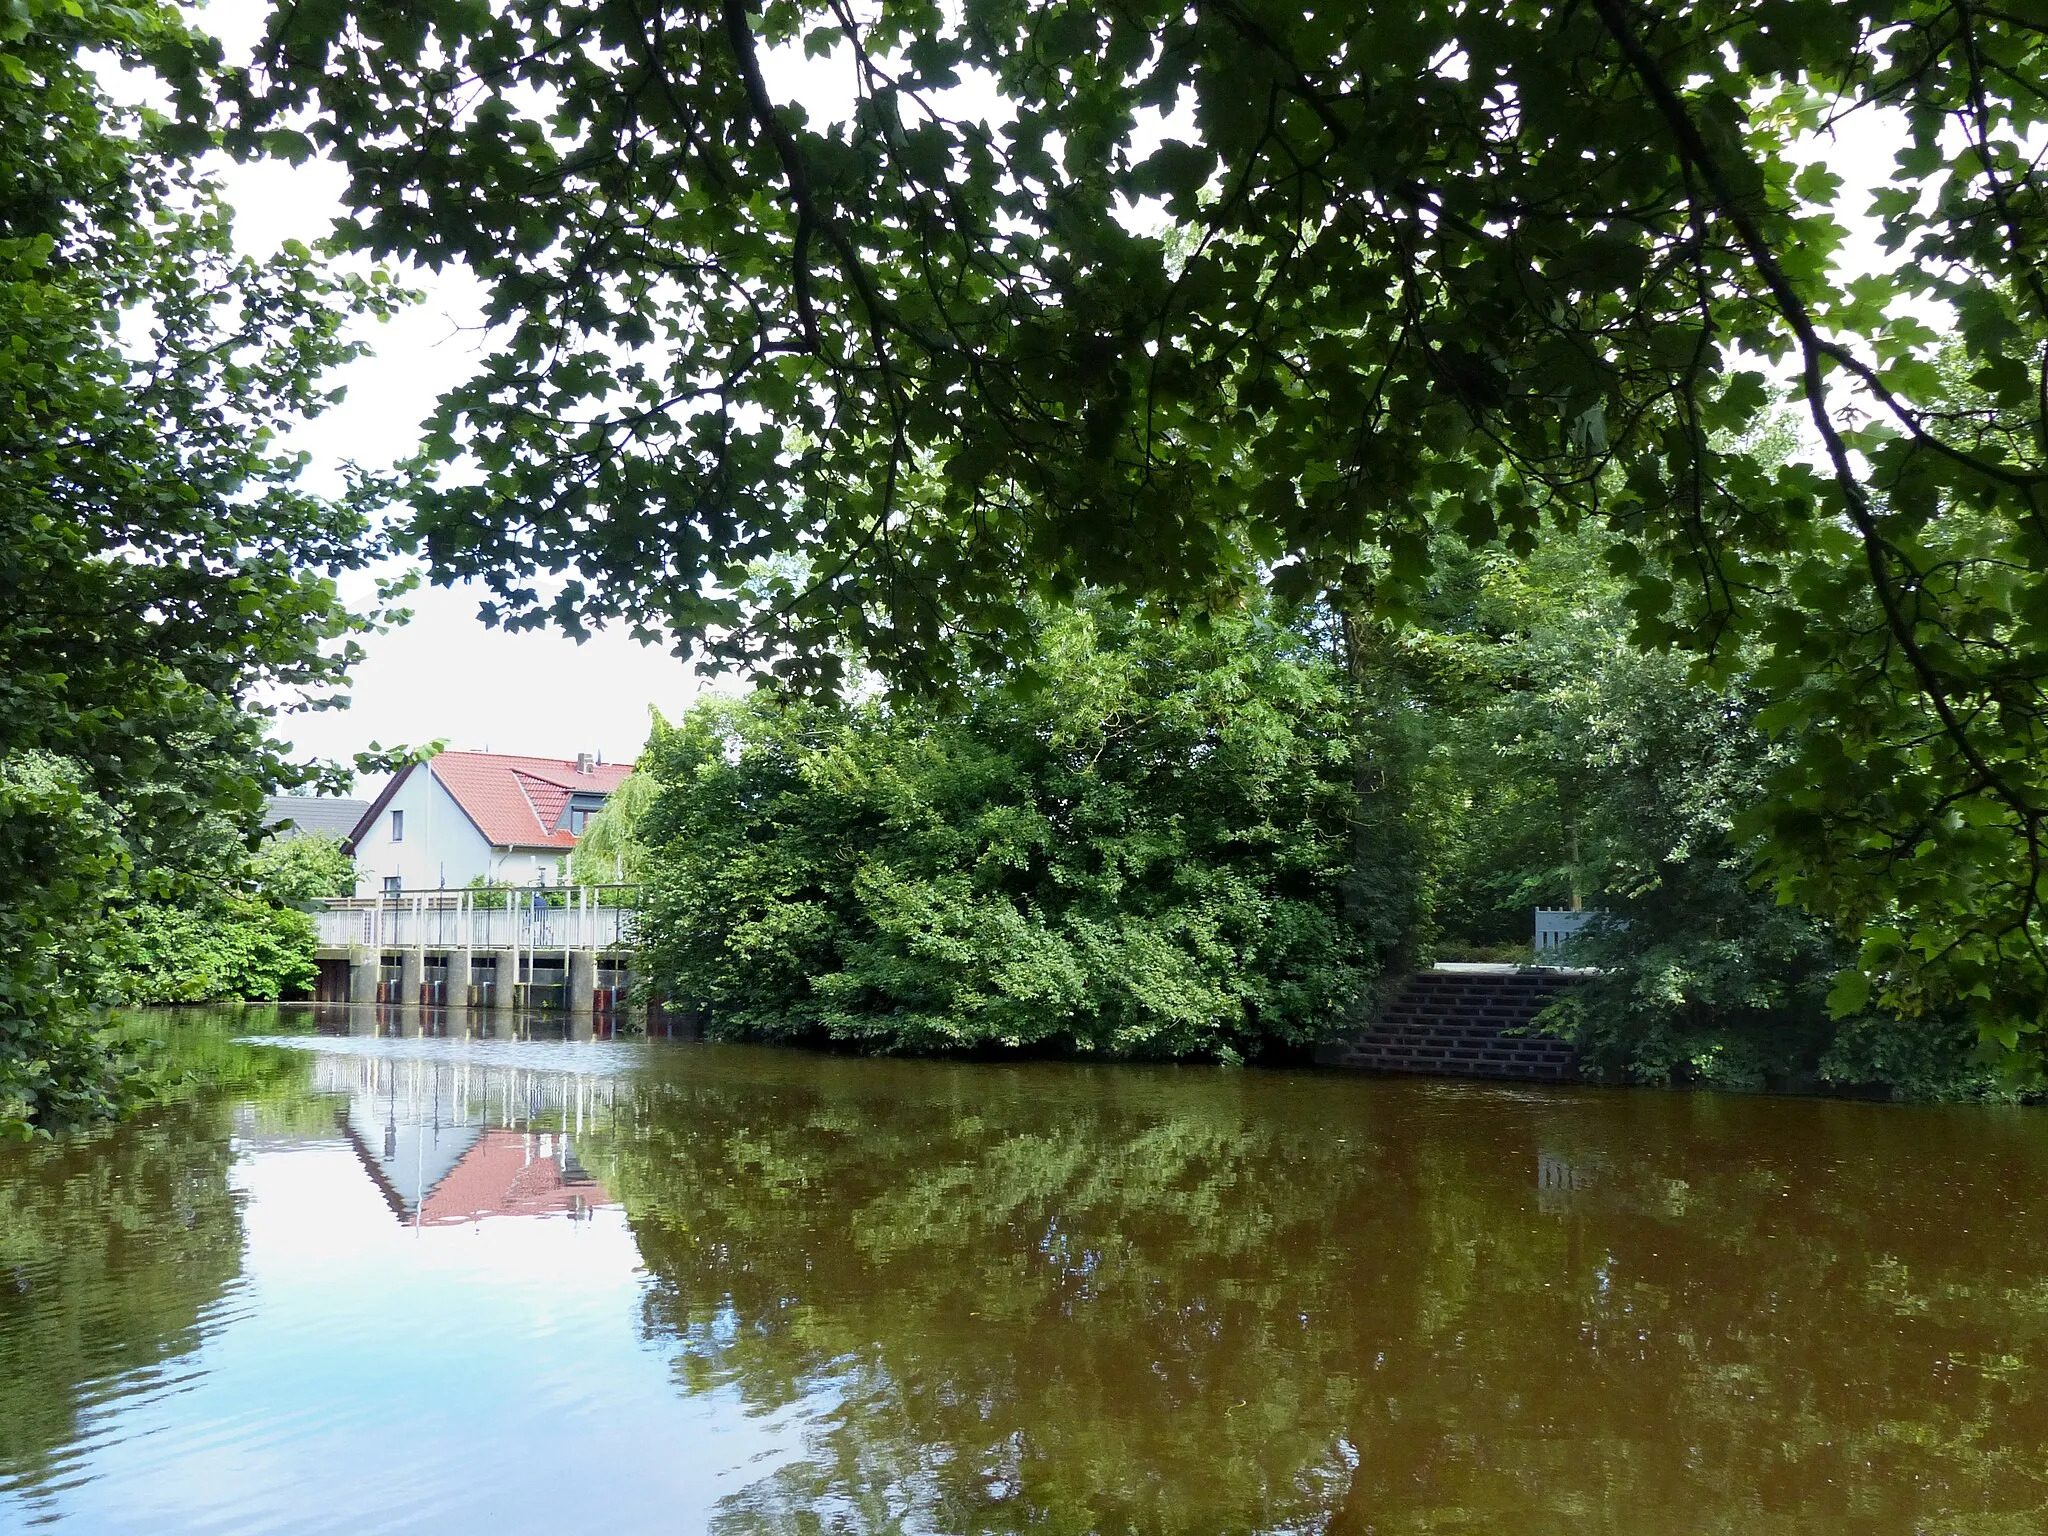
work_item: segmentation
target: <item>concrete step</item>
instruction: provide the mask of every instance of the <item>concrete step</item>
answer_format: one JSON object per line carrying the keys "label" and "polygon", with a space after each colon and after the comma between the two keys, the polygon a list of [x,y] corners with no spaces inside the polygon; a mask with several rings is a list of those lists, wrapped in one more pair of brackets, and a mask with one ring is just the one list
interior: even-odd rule
{"label": "concrete step", "polygon": [[1578,1076],[1576,1051],[1568,1042],[1528,1032],[1536,1016],[1580,978],[1539,971],[1486,973],[1428,971],[1411,975],[1385,1004],[1378,1017],[1348,1037],[1328,1043],[1316,1053],[1319,1062],[1363,1070],[1395,1073],[1538,1081],[1573,1081]]}

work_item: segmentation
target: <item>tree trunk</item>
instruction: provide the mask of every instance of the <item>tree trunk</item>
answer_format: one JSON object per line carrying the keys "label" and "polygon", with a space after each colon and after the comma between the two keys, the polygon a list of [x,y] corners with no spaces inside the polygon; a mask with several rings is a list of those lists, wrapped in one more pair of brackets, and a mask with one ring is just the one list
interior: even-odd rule
{"label": "tree trunk", "polygon": [[1370,597],[1342,591],[1330,597],[1340,624],[1351,703],[1353,782],[1351,869],[1344,890],[1345,917],[1372,945],[1380,971],[1390,973],[1413,969],[1422,952],[1429,901],[1423,830],[1414,806],[1417,756],[1411,723],[1405,719],[1405,684],[1386,626],[1371,612]]}

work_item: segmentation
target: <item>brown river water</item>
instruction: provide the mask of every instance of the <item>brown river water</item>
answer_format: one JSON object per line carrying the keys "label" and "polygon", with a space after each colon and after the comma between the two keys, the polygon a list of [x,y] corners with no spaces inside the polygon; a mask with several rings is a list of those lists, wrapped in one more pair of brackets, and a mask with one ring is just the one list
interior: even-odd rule
{"label": "brown river water", "polygon": [[1322,1072],[872,1060],[719,1045],[565,1039],[504,1023],[490,1039],[415,1014],[282,1010],[181,1016],[171,1042],[230,1080],[107,1132],[0,1153],[0,1528],[92,1532],[933,1532],[2047,1532],[2048,1112],[1376,1079]]}

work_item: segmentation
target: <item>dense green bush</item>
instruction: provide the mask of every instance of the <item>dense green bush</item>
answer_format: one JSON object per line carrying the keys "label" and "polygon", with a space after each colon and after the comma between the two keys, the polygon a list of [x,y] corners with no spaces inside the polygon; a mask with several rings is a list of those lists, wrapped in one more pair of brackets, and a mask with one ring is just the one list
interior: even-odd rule
{"label": "dense green bush", "polygon": [[647,930],[656,985],[704,1010],[711,1031],[728,1037],[827,1038],[875,1049],[1044,1048],[1121,1056],[1234,1058],[1321,1039],[1374,973],[1374,954],[1338,910],[1350,852],[1350,753],[1340,672],[1322,647],[1261,612],[1172,628],[1091,608],[1047,624],[1043,669],[978,683],[950,709],[876,702],[841,708],[769,697],[705,701],[654,740],[644,764],[662,788],[640,823],[653,879]]}
{"label": "dense green bush", "polygon": [[188,1003],[236,1000],[271,1000],[307,992],[316,980],[314,924],[305,912],[279,904],[263,895],[223,891],[193,905],[141,903],[123,913],[127,948],[118,986],[124,1000],[136,1003]]}
{"label": "dense green bush", "polygon": [[250,859],[249,874],[255,886],[273,901],[286,906],[310,909],[326,899],[353,895],[356,875],[353,860],[336,837],[320,835],[302,835],[294,837],[268,839]]}
{"label": "dense green bush", "polygon": [[314,836],[270,840],[249,856],[229,825],[218,826],[218,844],[196,870],[182,871],[165,898],[119,903],[114,910],[120,960],[108,990],[122,1001],[145,1004],[274,999],[307,993],[316,979],[316,928],[307,911],[321,899],[351,893],[354,880],[353,864],[336,839]]}
{"label": "dense green bush", "polygon": [[77,762],[48,752],[0,753],[0,869],[14,885],[0,900],[0,1138],[27,1134],[32,1123],[72,1123],[110,1113],[117,1107],[123,1063],[88,1010],[104,979],[106,946],[100,903],[104,892],[124,879],[129,857],[108,809],[93,793],[84,771]]}

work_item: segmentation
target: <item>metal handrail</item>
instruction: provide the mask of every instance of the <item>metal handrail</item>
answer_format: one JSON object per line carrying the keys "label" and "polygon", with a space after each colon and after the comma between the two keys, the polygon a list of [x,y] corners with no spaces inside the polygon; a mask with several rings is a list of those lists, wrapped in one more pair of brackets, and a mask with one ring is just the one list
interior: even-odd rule
{"label": "metal handrail", "polygon": [[[326,947],[364,947],[385,950],[504,950],[534,952],[624,948],[635,943],[640,887],[620,884],[558,887],[435,888],[328,899],[314,916],[320,943]],[[631,904],[601,899],[606,892],[634,894]],[[541,905],[520,896],[545,892],[551,899]],[[477,902],[477,895],[512,897],[509,901]]]}
{"label": "metal handrail", "polygon": [[415,899],[422,899],[451,904],[472,904],[478,896],[530,897],[536,893],[551,897],[581,892],[640,892],[645,888],[639,884],[603,882],[552,886],[407,887],[395,892],[380,892],[373,895],[320,898],[320,904],[327,909],[356,910]]}

